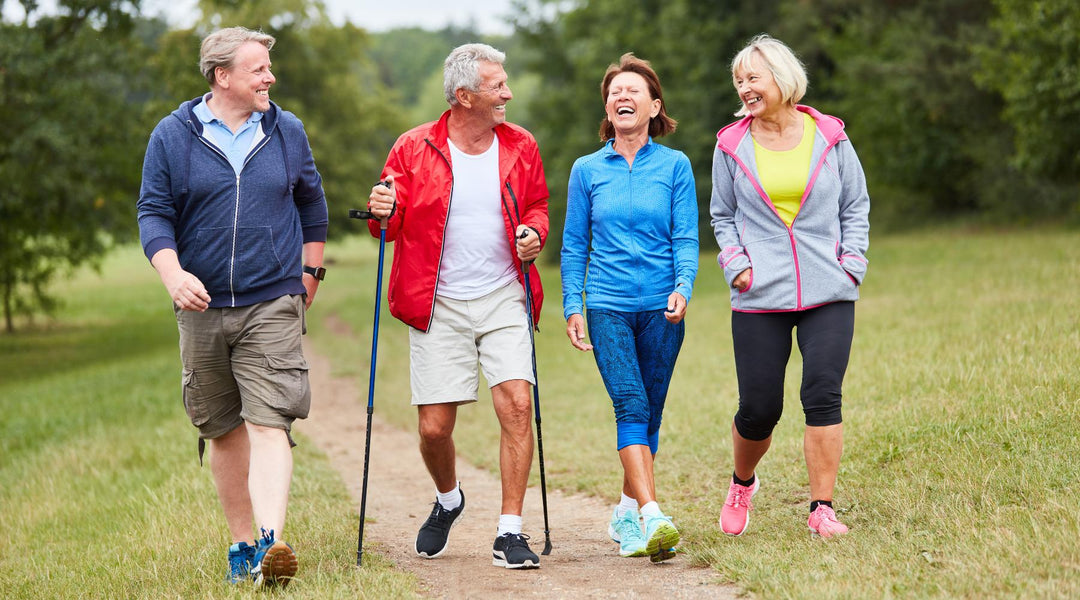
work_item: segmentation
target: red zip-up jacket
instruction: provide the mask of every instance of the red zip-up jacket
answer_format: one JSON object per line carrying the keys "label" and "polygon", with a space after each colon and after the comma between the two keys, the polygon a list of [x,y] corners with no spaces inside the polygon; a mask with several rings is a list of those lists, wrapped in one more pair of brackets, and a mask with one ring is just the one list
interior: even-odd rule
{"label": "red zip-up jacket", "polygon": [[[448,141],[449,110],[438,120],[421,125],[401,135],[391,149],[381,177],[393,176],[396,193],[396,209],[388,221],[386,240],[396,242],[388,285],[388,303],[392,315],[408,325],[426,332],[431,323],[443,252],[445,228],[449,214],[451,194],[454,185]],[[505,231],[508,242],[514,249],[516,225],[523,224],[538,232],[542,248],[548,237],[548,191],[537,143],[528,131],[514,124],[504,123],[495,127],[499,145],[499,172]],[[543,290],[535,263],[530,270],[530,283],[533,299],[533,324],[537,325],[543,300]],[[518,271],[518,281],[524,286],[521,264],[514,250],[512,256]],[[372,235],[379,237],[379,221],[371,220],[368,225]]]}

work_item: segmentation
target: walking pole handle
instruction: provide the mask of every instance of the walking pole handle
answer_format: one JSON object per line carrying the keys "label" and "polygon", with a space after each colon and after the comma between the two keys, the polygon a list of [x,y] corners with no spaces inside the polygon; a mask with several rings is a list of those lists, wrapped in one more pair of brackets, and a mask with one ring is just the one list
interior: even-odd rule
{"label": "walking pole handle", "polygon": [[[348,214],[349,218],[368,220],[379,220],[380,224],[380,229],[385,231],[388,226],[388,218],[379,218],[369,211],[356,209],[349,209]],[[387,188],[391,188],[391,184],[389,182],[381,180],[377,185],[382,185]]]}

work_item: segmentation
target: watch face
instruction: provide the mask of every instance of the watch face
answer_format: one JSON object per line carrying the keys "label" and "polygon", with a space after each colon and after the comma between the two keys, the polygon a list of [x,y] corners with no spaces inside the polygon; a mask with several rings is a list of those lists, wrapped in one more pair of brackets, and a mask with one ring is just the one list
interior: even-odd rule
{"label": "watch face", "polygon": [[324,279],[326,270],[324,267],[311,267],[306,265],[302,268],[304,272],[311,275],[317,279],[321,281]]}

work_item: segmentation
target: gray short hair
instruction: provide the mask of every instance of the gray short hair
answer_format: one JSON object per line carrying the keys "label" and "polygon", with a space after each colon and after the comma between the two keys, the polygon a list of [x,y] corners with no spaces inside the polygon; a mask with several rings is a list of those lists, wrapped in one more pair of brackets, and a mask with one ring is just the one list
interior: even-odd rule
{"label": "gray short hair", "polygon": [[[760,34],[752,39],[732,60],[731,69],[733,80],[737,72],[749,70],[752,57],[756,53],[760,56],[770,71],[780,90],[783,101],[792,106],[798,103],[805,95],[808,85],[808,80],[804,66],[791,49],[782,42],[766,34]],[[750,114],[744,104],[740,103],[740,110],[734,115],[740,117]]]}
{"label": "gray short hair", "polygon": [[218,67],[229,69],[233,66],[239,47],[245,43],[253,41],[263,45],[270,51],[277,40],[271,35],[241,27],[232,27],[215,31],[203,39],[200,54],[200,70],[210,85],[214,86],[216,78],[215,72]]}
{"label": "gray short hair", "polygon": [[472,91],[478,91],[480,84],[479,63],[484,62],[496,63],[502,65],[505,60],[505,54],[489,45],[478,43],[461,45],[450,52],[444,63],[444,92],[447,102],[452,106],[458,104],[455,94],[458,89],[466,89]]}

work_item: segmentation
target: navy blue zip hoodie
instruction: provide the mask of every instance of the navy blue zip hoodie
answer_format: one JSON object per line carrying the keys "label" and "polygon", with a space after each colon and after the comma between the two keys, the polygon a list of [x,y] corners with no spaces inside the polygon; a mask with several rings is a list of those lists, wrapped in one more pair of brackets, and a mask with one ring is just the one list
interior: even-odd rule
{"label": "navy blue zip hoodie", "polygon": [[148,259],[165,247],[176,250],[182,268],[200,279],[211,297],[210,308],[246,306],[288,295],[306,293],[302,281],[302,247],[305,242],[325,242],[328,222],[326,200],[302,122],[293,114],[272,103],[261,121],[265,136],[247,156],[238,177],[224,153],[203,137],[202,125],[191,109],[203,100],[202,96],[184,103],[158,123],[150,137],[144,161],[142,183],[137,205],[141,244]]}

